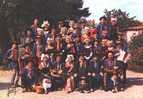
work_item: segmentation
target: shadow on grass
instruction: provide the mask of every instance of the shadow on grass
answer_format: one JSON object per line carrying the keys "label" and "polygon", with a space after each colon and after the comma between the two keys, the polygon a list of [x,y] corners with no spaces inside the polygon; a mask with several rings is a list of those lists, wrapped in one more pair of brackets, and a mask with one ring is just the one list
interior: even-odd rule
{"label": "shadow on grass", "polygon": [[126,87],[129,88],[133,86],[143,86],[143,77],[140,77],[136,78],[127,78],[127,82]]}
{"label": "shadow on grass", "polygon": [[9,88],[8,87],[10,86],[10,83],[4,83],[0,82],[0,90],[4,90]]}

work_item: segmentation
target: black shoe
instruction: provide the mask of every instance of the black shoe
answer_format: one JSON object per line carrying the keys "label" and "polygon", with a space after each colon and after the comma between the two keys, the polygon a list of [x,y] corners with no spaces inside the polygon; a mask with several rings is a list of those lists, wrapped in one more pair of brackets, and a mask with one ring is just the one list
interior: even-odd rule
{"label": "black shoe", "polygon": [[103,88],[105,89],[103,90],[107,92],[109,90],[107,88]]}
{"label": "black shoe", "polygon": [[80,90],[80,93],[84,93],[84,91],[82,90]]}

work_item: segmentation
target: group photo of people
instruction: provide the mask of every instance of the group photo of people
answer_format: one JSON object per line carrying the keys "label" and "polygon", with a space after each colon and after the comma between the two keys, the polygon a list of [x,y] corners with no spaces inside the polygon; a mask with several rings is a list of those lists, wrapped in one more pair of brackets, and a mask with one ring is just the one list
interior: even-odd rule
{"label": "group photo of people", "polygon": [[[111,91],[114,93],[125,90],[127,81],[126,80],[126,71],[129,58],[129,52],[128,45],[125,34],[118,31],[118,20],[115,16],[111,17],[110,21],[107,21],[107,18],[104,16],[99,19],[100,22],[98,24],[94,24],[94,21],[91,20],[89,21],[82,17],[80,20],[59,21],[55,26],[52,26],[49,20],[40,20],[39,18],[35,18],[29,28],[24,29],[24,32],[22,32],[20,38],[18,38],[18,42],[16,41],[13,42],[11,48],[7,52],[5,56],[6,60],[8,60],[8,65],[13,71],[11,82],[11,87],[22,87],[23,92],[35,92],[39,94],[47,94],[54,91],[64,91],[68,93],[71,93],[75,91],[78,91],[82,93],[88,93],[93,92],[97,90]],[[43,21],[41,25],[40,21]]]}

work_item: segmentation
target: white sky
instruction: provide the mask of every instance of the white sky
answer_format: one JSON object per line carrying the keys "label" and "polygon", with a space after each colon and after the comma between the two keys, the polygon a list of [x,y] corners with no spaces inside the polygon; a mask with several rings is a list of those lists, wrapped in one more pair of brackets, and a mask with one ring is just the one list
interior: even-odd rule
{"label": "white sky", "polygon": [[89,11],[92,13],[89,17],[90,19],[94,19],[98,20],[100,16],[103,16],[104,14],[104,10],[106,7],[109,11],[110,10],[115,8],[116,9],[120,8],[121,10],[126,11],[131,14],[129,15],[132,16],[136,16],[136,19],[143,21],[143,0],[83,0],[84,2],[84,7],[89,7]]}

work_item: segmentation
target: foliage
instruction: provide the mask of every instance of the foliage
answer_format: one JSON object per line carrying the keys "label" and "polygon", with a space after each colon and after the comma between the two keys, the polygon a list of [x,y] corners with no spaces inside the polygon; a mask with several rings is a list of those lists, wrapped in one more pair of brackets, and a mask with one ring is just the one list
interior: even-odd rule
{"label": "foliage", "polygon": [[135,20],[136,17],[135,16],[131,17],[128,15],[130,14],[125,11],[120,10],[122,9],[115,9],[108,11],[106,8],[104,12],[105,13],[105,17],[106,16],[108,21],[110,21],[111,17],[113,16],[117,17],[118,21],[119,30],[121,31],[131,26],[140,25],[141,23],[137,20]]}
{"label": "foliage", "polygon": [[142,34],[138,36],[136,36],[133,40],[132,38],[132,43],[131,41],[129,48],[130,46],[130,50],[133,50],[143,47],[143,34]]}
{"label": "foliage", "polygon": [[140,35],[134,38],[129,47],[130,47],[131,52],[132,56],[130,62],[129,61],[130,66],[129,64],[129,69],[132,69],[136,71],[143,72],[143,34]]}
{"label": "foliage", "polygon": [[[53,23],[55,23],[60,20],[68,19],[72,18],[73,19],[78,19],[82,16],[84,16],[85,17],[90,15],[88,8],[82,8],[83,2],[82,0],[0,0],[0,41],[2,42],[8,39],[9,36],[17,35],[16,33],[25,27],[29,26],[31,23],[33,19],[33,18],[38,17],[41,19],[47,19],[51,21]],[[9,32],[15,34],[8,35]]]}

